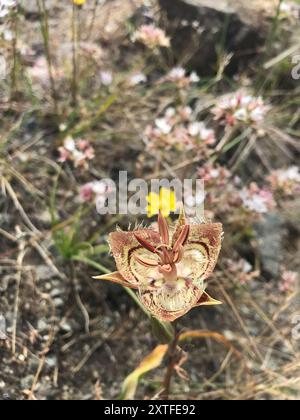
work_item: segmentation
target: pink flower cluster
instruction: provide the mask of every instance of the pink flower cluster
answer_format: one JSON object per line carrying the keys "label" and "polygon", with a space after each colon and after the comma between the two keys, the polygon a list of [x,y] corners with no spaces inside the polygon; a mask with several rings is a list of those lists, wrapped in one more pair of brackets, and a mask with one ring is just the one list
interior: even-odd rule
{"label": "pink flower cluster", "polygon": [[251,183],[248,188],[243,188],[239,193],[240,198],[244,207],[248,210],[259,214],[266,213],[275,206],[273,195],[271,191],[266,189],[260,189],[256,183]]}
{"label": "pink flower cluster", "polygon": [[172,107],[167,109],[162,117],[156,119],[154,125],[147,126],[145,131],[144,136],[148,149],[167,148],[167,149],[176,148],[188,150],[193,150],[197,151],[202,145],[213,145],[216,140],[214,130],[207,128],[204,122],[196,121],[195,117],[191,108],[189,107],[180,107],[176,109]]}
{"label": "pink flower cluster", "polygon": [[94,149],[88,141],[80,139],[80,140],[75,141],[72,137],[68,137],[64,140],[64,144],[58,150],[60,155],[58,161],[62,163],[69,161],[73,162],[75,167],[80,167],[86,169],[90,160],[94,159],[95,155]]}
{"label": "pink flower cluster", "polygon": [[204,180],[206,188],[207,187],[216,187],[220,188],[224,187],[227,183],[229,179],[232,176],[229,170],[223,166],[210,164],[205,164],[200,168],[198,170],[198,174],[197,174],[200,179]]}
{"label": "pink flower cluster", "polygon": [[165,32],[161,29],[152,24],[147,25],[142,25],[134,34],[132,40],[135,42],[139,42],[151,49],[155,49],[159,47],[170,47],[170,38],[166,36]]}
{"label": "pink flower cluster", "polygon": [[238,210],[241,205],[241,201],[239,197],[239,189],[238,191],[239,182],[226,167],[217,164],[208,163],[201,165],[196,174],[196,178],[204,180],[205,196],[205,216],[209,219],[213,219],[217,217],[223,218],[226,213],[230,215],[228,218],[234,214],[234,209]]}
{"label": "pink flower cluster", "polygon": [[268,177],[267,179],[271,185],[272,190],[288,196],[293,195],[296,193],[300,193],[300,174],[298,166],[293,166],[286,169],[281,169],[273,171]]}
{"label": "pink flower cluster", "polygon": [[194,83],[198,83],[200,79],[196,72],[192,72],[189,76],[187,73],[185,69],[181,67],[175,67],[165,76],[159,80],[159,83],[171,83],[175,84],[180,88],[185,88],[189,86]]}
{"label": "pink flower cluster", "polygon": [[252,265],[246,260],[242,258],[238,260],[228,259],[226,261],[226,265],[229,272],[232,278],[232,280],[236,281],[238,284],[243,285],[248,283],[254,279],[258,277],[259,277],[260,273],[258,270],[254,270]]}
{"label": "pink flower cluster", "polygon": [[298,274],[297,272],[289,271],[285,271],[282,273],[281,282],[279,286],[280,291],[285,293],[292,292],[295,290],[297,283],[298,278]]}
{"label": "pink flower cluster", "polygon": [[265,105],[262,97],[254,97],[246,93],[242,92],[238,92],[231,95],[227,95],[219,100],[216,105],[211,111],[213,113],[215,120],[220,121],[224,124],[232,126],[240,122],[249,124],[254,123],[260,123],[264,120],[265,116],[269,109],[269,106]]}
{"label": "pink flower cluster", "polygon": [[96,205],[96,208],[99,210],[105,206],[105,203],[108,196],[110,192],[110,190],[108,186],[105,182],[101,181],[93,181],[83,185],[80,189],[79,193],[80,201],[86,203],[93,203],[93,201]]}
{"label": "pink flower cluster", "polygon": [[[239,210],[246,210],[248,215],[254,218],[271,210],[276,206],[272,190],[268,187],[260,188],[256,183],[252,183],[247,187],[242,188],[242,183],[240,178],[234,175],[225,167],[215,164],[206,163],[197,170],[197,178],[204,180],[206,194],[205,199],[206,207],[215,218],[217,213],[222,218],[226,212],[229,214],[228,219],[237,221],[244,217],[244,212]],[[249,216],[248,222],[252,219]]]}

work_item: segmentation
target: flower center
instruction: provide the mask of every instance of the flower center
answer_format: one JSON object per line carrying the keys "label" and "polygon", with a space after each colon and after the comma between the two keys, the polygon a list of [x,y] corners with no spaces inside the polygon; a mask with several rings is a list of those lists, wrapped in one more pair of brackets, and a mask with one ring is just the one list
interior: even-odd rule
{"label": "flower center", "polygon": [[184,253],[184,245],[188,238],[190,229],[189,225],[184,225],[177,239],[171,244],[169,228],[168,224],[165,218],[159,212],[158,220],[159,232],[161,241],[159,245],[155,247],[145,239],[136,234],[135,236],[139,243],[147,250],[159,257],[159,261],[148,260],[137,257],[136,258],[139,263],[149,268],[152,267],[158,267],[159,274],[162,274],[167,284],[173,283],[177,281],[178,277],[177,269],[176,265],[182,260]]}

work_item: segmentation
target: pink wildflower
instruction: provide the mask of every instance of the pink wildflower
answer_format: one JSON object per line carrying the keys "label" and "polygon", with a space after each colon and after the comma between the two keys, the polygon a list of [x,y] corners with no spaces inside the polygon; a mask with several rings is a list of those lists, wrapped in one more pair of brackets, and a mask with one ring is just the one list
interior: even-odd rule
{"label": "pink wildflower", "polygon": [[164,78],[160,79],[159,83],[166,83],[164,82],[172,83],[176,84],[178,87],[183,88],[187,87],[193,83],[198,83],[200,79],[199,79],[198,75],[194,72],[193,72],[189,75],[188,76],[185,69],[181,67],[174,67]]}
{"label": "pink wildflower", "polygon": [[80,193],[79,193],[81,201],[85,202],[89,202],[93,201],[94,197],[94,192],[93,183],[91,182],[84,185],[80,188]]}
{"label": "pink wildflower", "polygon": [[289,271],[284,271],[282,274],[282,281],[279,286],[280,291],[283,292],[292,292],[295,288],[297,281],[298,277],[298,273],[297,272]]}
{"label": "pink wildflower", "polygon": [[110,192],[110,190],[105,182],[101,181],[93,181],[86,184],[81,187],[79,193],[80,201],[87,203],[92,202],[96,204],[97,209],[99,209],[103,207]]}
{"label": "pink wildflower", "polygon": [[272,190],[280,192],[286,195],[292,195],[297,192],[300,192],[300,174],[298,166],[293,166],[286,169],[282,169],[273,171],[268,178],[267,178],[271,185]]}
{"label": "pink wildflower", "polygon": [[106,86],[110,86],[113,82],[113,76],[112,72],[108,71],[101,71],[100,74],[100,80],[102,85]]}
{"label": "pink wildflower", "polygon": [[240,191],[239,195],[242,201],[243,206],[247,209],[253,212],[260,214],[265,213],[275,205],[272,192],[268,190],[264,189],[260,189],[255,183],[251,183],[249,188],[245,188],[241,191]]}
{"label": "pink wildflower", "polygon": [[199,178],[203,179],[207,187],[208,186],[214,186],[221,187],[227,184],[228,179],[231,177],[231,173],[224,167],[217,165],[207,164],[202,166],[202,167],[198,169],[198,174]]}
{"label": "pink wildflower", "polygon": [[223,97],[218,101],[216,105],[211,112],[214,114],[215,120],[221,121],[223,123],[229,125],[234,125],[239,122],[248,123],[248,124],[255,123],[260,123],[263,121],[266,114],[269,109],[269,107],[265,105],[263,99],[260,97],[254,97],[243,92],[237,92],[237,93]]}
{"label": "pink wildflower", "polygon": [[162,29],[158,28],[152,24],[147,25],[143,25],[137,30],[133,36],[133,41],[142,43],[146,46],[151,49],[155,49],[159,47],[170,47],[170,38],[167,37],[165,33]]}
{"label": "pink wildflower", "polygon": [[168,107],[163,116],[155,120],[155,124],[147,126],[145,133],[145,140],[149,149],[162,148],[171,148],[175,147],[181,149],[200,151],[200,150],[204,151],[204,146],[214,144],[215,142],[215,134],[214,130],[207,128],[204,122],[199,121],[195,121],[195,117],[191,108],[189,107],[179,107],[176,109],[172,107]]}
{"label": "pink wildflower", "polygon": [[69,137],[64,140],[64,145],[58,148],[59,153],[59,157],[58,161],[62,163],[69,161],[73,162],[75,167],[80,167],[87,168],[88,164],[88,161],[93,160],[95,156],[95,152],[93,148],[88,141],[84,140],[80,140],[76,141],[73,138]]}
{"label": "pink wildflower", "polygon": [[232,278],[240,284],[243,285],[248,283],[259,276],[260,272],[257,270],[253,270],[253,266],[246,260],[242,258],[237,261],[230,259],[227,260],[227,264],[228,270],[231,274]]}

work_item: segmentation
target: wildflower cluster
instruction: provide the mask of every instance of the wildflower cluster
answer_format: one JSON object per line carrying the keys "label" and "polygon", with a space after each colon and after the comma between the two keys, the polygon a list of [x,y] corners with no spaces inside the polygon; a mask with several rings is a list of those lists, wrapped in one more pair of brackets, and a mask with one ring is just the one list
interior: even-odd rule
{"label": "wildflower cluster", "polygon": [[270,184],[273,191],[281,194],[285,196],[291,196],[295,194],[300,192],[300,176],[299,167],[293,166],[286,169],[281,169],[273,171],[267,178]]}
{"label": "wildflower cluster", "polygon": [[110,189],[108,185],[103,181],[93,181],[83,185],[80,189],[79,194],[80,201],[84,203],[95,203],[97,210],[104,208],[107,198],[110,193]]}
{"label": "wildflower cluster", "polygon": [[222,124],[232,126],[240,122],[248,124],[256,123],[262,123],[269,109],[269,108],[264,102],[263,97],[254,97],[246,93],[242,92],[238,92],[231,95],[227,95],[219,100],[216,105],[212,110],[212,112],[216,121],[220,121]]}
{"label": "wildflower cluster", "polygon": [[75,141],[72,137],[67,137],[64,141],[63,146],[59,147],[58,152],[59,150],[59,162],[63,163],[68,161],[73,162],[75,167],[80,167],[86,169],[90,160],[94,159],[95,155],[94,149],[88,141],[80,139]]}
{"label": "wildflower cluster", "polygon": [[252,265],[246,260],[242,258],[241,257],[238,261],[229,258],[225,260],[226,267],[228,271],[231,278],[235,280],[238,284],[243,285],[247,284],[251,281],[258,277],[259,277],[260,272],[258,270],[254,270]]}
{"label": "wildflower cluster", "polygon": [[139,42],[143,44],[147,47],[153,50],[159,47],[170,47],[170,38],[166,36],[165,32],[161,29],[152,24],[147,25],[142,25],[134,34],[132,40],[135,42]]}
{"label": "wildflower cluster", "polygon": [[226,185],[228,181],[231,176],[231,172],[226,168],[220,165],[207,163],[200,167],[198,170],[197,176],[201,179],[203,179],[205,183],[206,187],[222,188]]}
{"label": "wildflower cluster", "polygon": [[253,216],[254,219],[274,208],[276,205],[272,190],[267,186],[260,188],[257,184],[253,183],[245,187],[241,187],[242,183],[240,178],[234,175],[226,168],[217,164],[205,164],[197,170],[197,177],[204,180],[205,186],[205,202],[207,210],[206,215],[210,217],[225,217],[225,213],[231,221],[234,214],[238,214],[250,223],[249,215]]}
{"label": "wildflower cluster", "polygon": [[255,212],[259,214],[266,213],[275,206],[273,195],[271,191],[267,189],[262,189],[258,187],[256,183],[251,183],[249,187],[241,190],[239,194],[242,201],[243,206],[248,210],[252,212]]}
{"label": "wildflower cluster", "polygon": [[282,272],[281,281],[279,285],[279,288],[281,292],[286,293],[293,292],[295,289],[297,284],[298,278],[298,273],[293,271],[285,271],[283,273]]}
{"label": "wildflower cluster", "polygon": [[209,129],[203,121],[197,121],[196,117],[190,107],[169,107],[162,117],[156,119],[154,125],[147,126],[144,135],[145,141],[149,149],[168,149],[175,148],[181,150],[192,150],[198,152],[205,146],[214,144],[216,140],[214,129]]}
{"label": "wildflower cluster", "polygon": [[200,79],[196,72],[192,72],[189,76],[187,73],[185,69],[181,67],[176,67],[172,69],[171,69],[167,75],[160,79],[159,83],[172,83],[176,85],[180,88],[186,88],[192,84],[197,83],[201,80]]}

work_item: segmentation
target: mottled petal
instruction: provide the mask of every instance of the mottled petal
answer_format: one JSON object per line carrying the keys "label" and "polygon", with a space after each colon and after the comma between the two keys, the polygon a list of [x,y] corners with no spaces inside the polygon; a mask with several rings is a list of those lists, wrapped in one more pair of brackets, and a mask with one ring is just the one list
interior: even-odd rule
{"label": "mottled petal", "polygon": [[[129,269],[131,274],[135,280],[135,284],[140,287],[146,285],[146,286],[150,284],[155,280],[159,280],[163,277],[159,272],[159,263],[158,265],[159,257],[156,255],[152,254],[148,251],[142,248],[134,250],[131,254],[129,261]],[[148,261],[148,265],[141,263],[140,260],[144,261]],[[150,260],[152,262],[150,265]]]}
{"label": "mottled petal", "polygon": [[173,288],[165,285],[154,290],[144,289],[139,289],[141,300],[145,306],[153,315],[155,317],[163,321],[173,321],[187,313],[193,307],[194,307],[199,300],[203,292],[203,288],[193,285],[189,280],[178,279]]}
{"label": "mottled petal", "polygon": [[175,252],[177,252],[179,248],[185,244],[187,242],[189,234],[190,226],[188,225],[186,225],[182,228],[177,240],[175,242],[173,246],[174,253]]}
{"label": "mottled petal", "polygon": [[177,265],[178,275],[185,278],[191,278],[192,280],[197,282],[201,278],[202,282],[206,275],[209,265],[209,256],[207,250],[207,248],[200,244],[188,244],[183,247],[184,252],[181,260]]}
{"label": "mottled petal", "polygon": [[158,265],[158,261],[154,261],[153,259],[149,259],[143,258],[145,259],[140,258],[139,256],[135,254],[134,256],[138,263],[139,263],[144,266],[148,268],[151,267],[157,267]]}
{"label": "mottled petal", "polygon": [[204,292],[200,298],[199,300],[194,307],[203,306],[221,305],[223,303],[220,301],[216,300],[209,295],[205,292]]}
{"label": "mottled petal", "polygon": [[159,234],[149,229],[143,229],[133,232],[114,232],[109,235],[109,242],[112,253],[115,259],[118,270],[126,281],[136,286],[147,281],[158,273],[157,268],[147,267],[138,262],[138,258],[156,263],[159,257],[144,248],[143,248],[137,239],[135,235],[137,235],[150,243],[154,246],[158,246],[160,242]]}
{"label": "mottled petal", "polygon": [[158,252],[155,246],[153,245],[147,240],[140,236],[136,233],[135,232],[135,237],[141,246],[152,253],[158,253]]}
{"label": "mottled petal", "polygon": [[163,216],[161,212],[162,211],[159,211],[158,220],[159,232],[162,239],[163,244],[169,245],[169,229],[168,224],[166,220]]}
{"label": "mottled petal", "polygon": [[119,272],[113,272],[113,273],[97,276],[92,277],[97,280],[101,280],[110,281],[114,283],[116,283],[129,288],[137,288],[136,286],[132,284],[125,280]]}
{"label": "mottled petal", "polygon": [[200,261],[199,255],[202,254],[203,256],[201,263],[199,265],[199,271],[196,276],[205,279],[209,277],[213,271],[215,267],[219,254],[221,248],[221,244],[223,235],[223,231],[222,224],[218,223],[207,223],[203,224],[191,225],[188,239],[186,244],[184,247],[185,252],[191,257],[190,251],[193,250],[197,251],[194,255],[198,255],[197,260]]}
{"label": "mottled petal", "polygon": [[184,206],[182,205],[179,217],[176,223],[175,228],[172,239],[172,245],[174,245],[178,238],[181,232],[183,227],[187,224],[186,217],[185,213]]}

